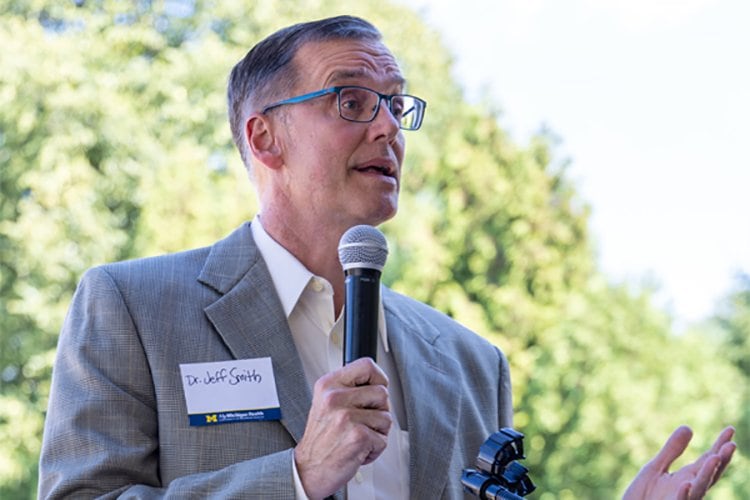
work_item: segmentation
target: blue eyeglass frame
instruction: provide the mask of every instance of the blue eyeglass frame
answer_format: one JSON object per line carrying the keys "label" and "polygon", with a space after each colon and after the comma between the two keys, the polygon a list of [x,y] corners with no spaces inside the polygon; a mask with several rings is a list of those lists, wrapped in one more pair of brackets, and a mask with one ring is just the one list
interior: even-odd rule
{"label": "blue eyeglass frame", "polygon": [[[383,94],[367,87],[352,85],[345,86],[336,86],[297,96],[273,103],[263,108],[261,113],[265,114],[269,111],[275,108],[283,105],[299,103],[333,93],[337,94],[337,98],[339,110],[339,116],[343,119],[355,123],[369,123],[375,120],[380,109],[380,102],[384,100],[386,101],[389,111],[393,115],[391,107],[392,98],[399,96],[408,96],[421,104],[421,115],[414,128],[406,128],[403,130],[417,130],[420,128],[424,118],[424,114],[427,104],[425,100],[409,94]],[[340,92],[345,89],[355,88],[369,91],[379,96],[379,98],[375,113],[369,120],[362,121],[349,119],[342,116],[340,106]],[[399,119],[399,126],[401,122]],[[407,111],[407,114],[411,111]]]}

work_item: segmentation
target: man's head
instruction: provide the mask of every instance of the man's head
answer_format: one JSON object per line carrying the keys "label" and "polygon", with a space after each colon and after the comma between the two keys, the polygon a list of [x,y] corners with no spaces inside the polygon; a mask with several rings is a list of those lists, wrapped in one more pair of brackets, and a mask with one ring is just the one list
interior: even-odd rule
{"label": "man's head", "polygon": [[378,42],[382,39],[380,32],[370,23],[354,16],[338,16],[289,26],[275,32],[254,46],[231,71],[228,84],[228,97],[229,119],[233,138],[248,169],[252,170],[250,154],[247,149],[245,134],[245,127],[248,116],[254,111],[259,111],[268,104],[289,96],[299,82],[301,76],[298,68],[293,64],[294,58],[300,48],[307,43],[338,39],[345,40],[363,40]]}
{"label": "man's head", "polygon": [[418,129],[424,111],[425,101],[403,93],[405,81],[394,57],[382,42],[379,32],[370,24],[358,18],[343,16],[293,26],[277,32],[261,42],[232,70],[228,92],[233,135],[257,189],[264,223],[283,225],[290,231],[315,227],[317,231],[330,230],[332,237],[357,224],[378,225],[396,213],[405,140],[401,129]]}

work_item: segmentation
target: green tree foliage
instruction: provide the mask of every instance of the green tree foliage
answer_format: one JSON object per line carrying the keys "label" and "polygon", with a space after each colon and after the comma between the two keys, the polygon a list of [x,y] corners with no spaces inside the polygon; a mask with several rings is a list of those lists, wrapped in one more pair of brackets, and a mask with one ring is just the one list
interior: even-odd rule
{"label": "green tree foliage", "polygon": [[[743,273],[738,275],[736,288],[729,296],[716,315],[715,320],[720,329],[722,340],[721,355],[735,366],[739,372],[730,388],[739,395],[741,412],[736,424],[737,430],[736,440],[740,449],[745,451],[745,457],[750,449],[750,275]],[[735,491],[738,498],[746,497],[750,489],[750,477],[746,475],[742,478],[738,477],[735,486]],[[746,470],[750,469],[750,461],[745,458],[740,465]]]}
{"label": "green tree foliage", "polygon": [[[543,498],[607,498],[617,494],[675,426],[684,422],[695,427],[697,444],[705,447],[724,423],[742,423],[747,440],[748,399],[735,391],[737,379],[748,387],[747,294],[723,317],[727,333],[726,352],[706,335],[674,337],[668,316],[651,306],[650,293],[611,285],[598,275],[588,233],[588,209],[566,177],[566,162],[555,157],[555,136],[545,132],[521,146],[504,134],[493,106],[467,103],[452,75],[452,62],[437,33],[427,29],[416,14],[390,2],[325,0],[204,1],[108,0],[68,2],[0,0],[0,137],[0,498],[33,497],[42,424],[57,333],[81,272],[95,264],[209,244],[252,216],[256,207],[252,188],[231,142],[226,119],[224,86],[229,68],[262,36],[289,23],[346,12],[366,17],[379,26],[410,79],[409,89],[429,102],[424,130],[409,134],[399,216],[384,227],[393,248],[384,279],[395,288],[430,303],[487,336],[508,354],[512,367],[517,427],[528,435],[528,462]],[[716,494],[717,498],[747,497],[750,491],[734,474]]]}
{"label": "green tree foliage", "polygon": [[[725,355],[745,376],[750,376],[750,274],[740,274],[737,278],[737,288],[728,298],[722,308],[717,314],[716,320],[725,332],[724,342],[725,346]],[[746,436],[750,439],[750,435]]]}

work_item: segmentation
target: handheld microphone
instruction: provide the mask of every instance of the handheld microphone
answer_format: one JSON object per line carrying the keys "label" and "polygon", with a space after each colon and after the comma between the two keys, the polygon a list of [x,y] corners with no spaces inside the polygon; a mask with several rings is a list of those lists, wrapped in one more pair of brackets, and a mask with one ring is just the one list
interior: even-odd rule
{"label": "handheld microphone", "polygon": [[345,304],[343,362],[347,364],[361,357],[370,357],[376,361],[377,346],[380,288],[380,278],[388,253],[387,241],[379,230],[369,225],[357,225],[344,232],[338,247],[339,258],[345,273]]}

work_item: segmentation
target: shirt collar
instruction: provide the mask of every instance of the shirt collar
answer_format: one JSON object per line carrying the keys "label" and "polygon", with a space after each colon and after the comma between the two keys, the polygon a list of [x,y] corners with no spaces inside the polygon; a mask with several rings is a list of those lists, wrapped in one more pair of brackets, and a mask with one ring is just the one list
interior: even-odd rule
{"label": "shirt collar", "polygon": [[277,293],[281,301],[286,316],[288,319],[308,283],[314,276],[302,263],[281,245],[268,235],[262,226],[259,216],[256,215],[251,225],[252,235],[261,254],[266,263]]}
{"label": "shirt collar", "polygon": [[[267,233],[263,227],[258,213],[254,218],[251,225],[252,235],[260,253],[266,263],[276,291],[280,299],[285,314],[288,319],[308,284],[315,276],[293,255]],[[378,315],[379,321],[378,329],[381,337],[381,341],[385,352],[389,352],[388,338],[387,334],[384,310],[381,296]]]}

